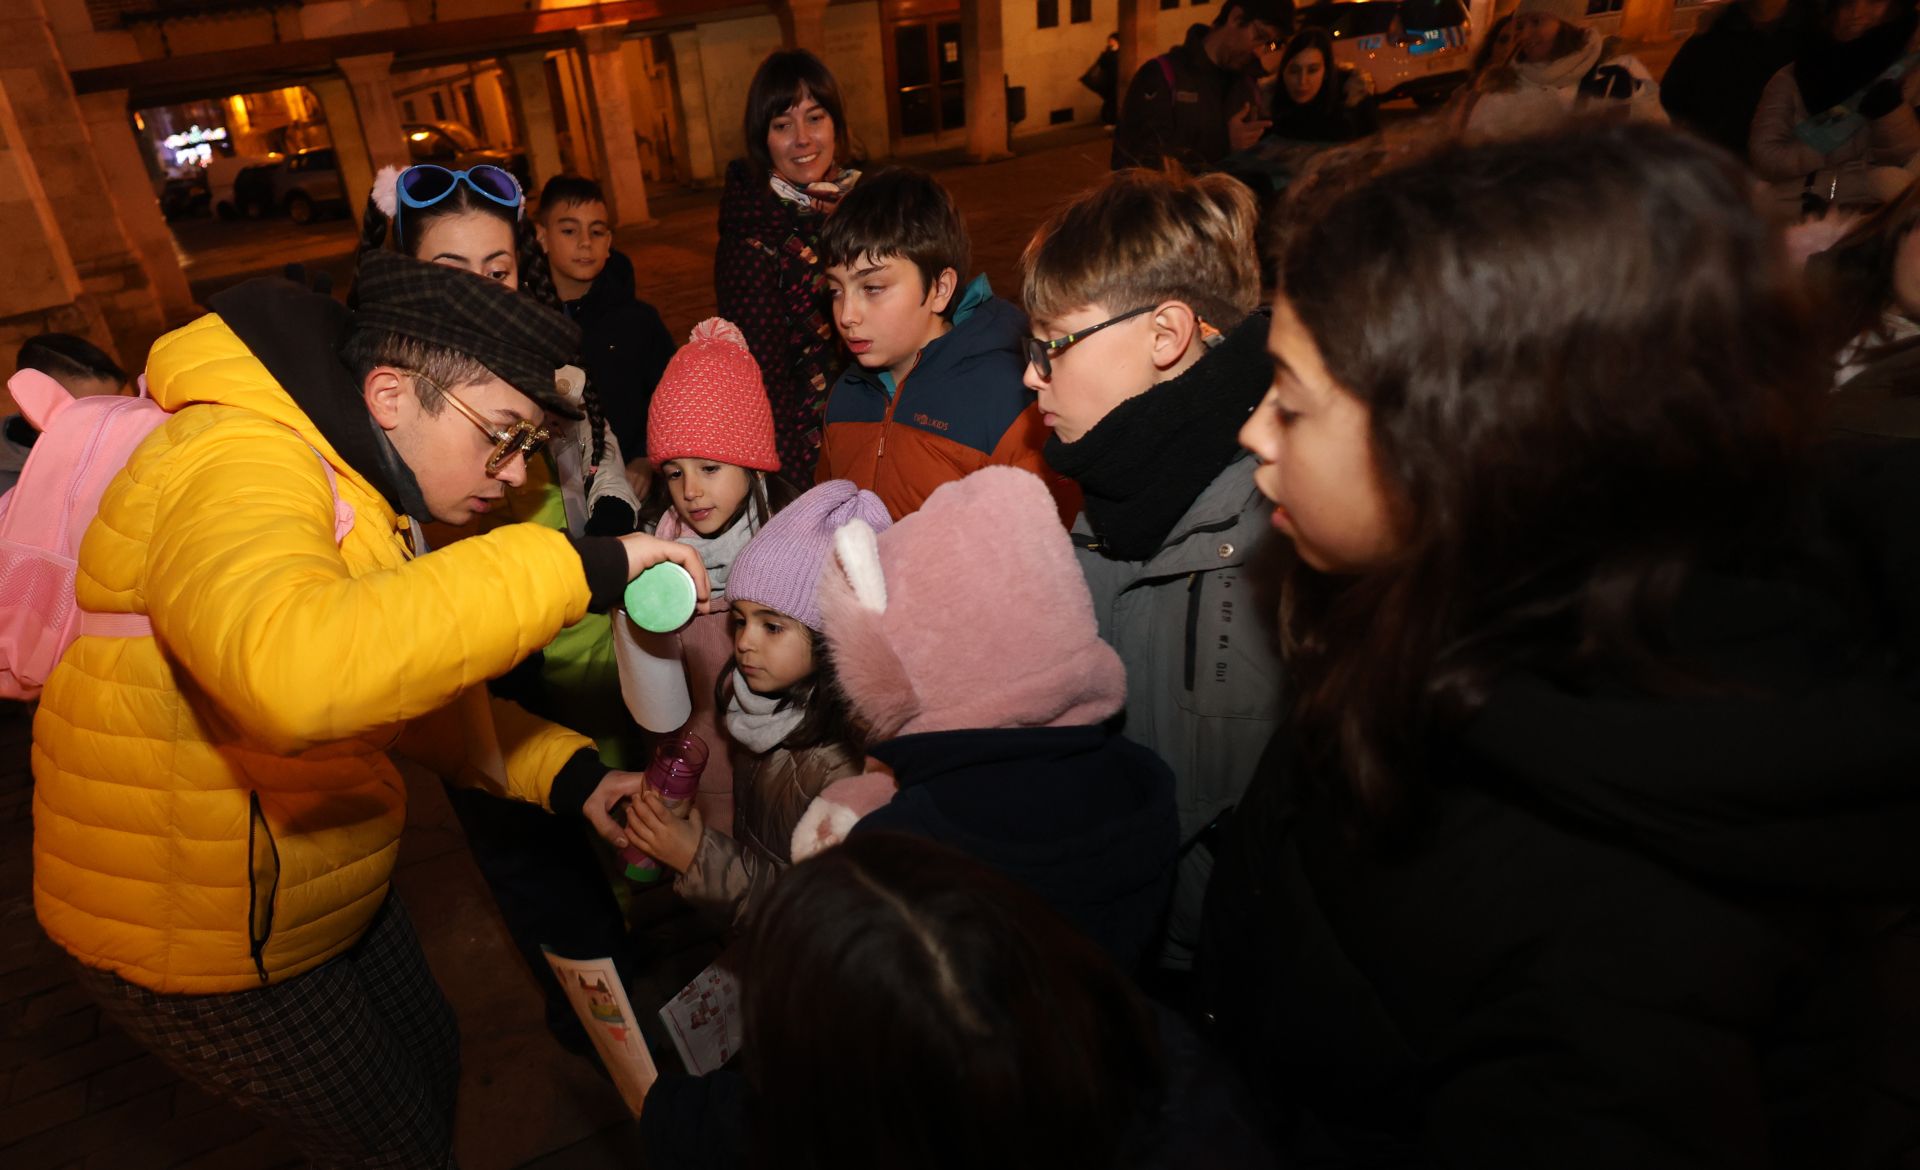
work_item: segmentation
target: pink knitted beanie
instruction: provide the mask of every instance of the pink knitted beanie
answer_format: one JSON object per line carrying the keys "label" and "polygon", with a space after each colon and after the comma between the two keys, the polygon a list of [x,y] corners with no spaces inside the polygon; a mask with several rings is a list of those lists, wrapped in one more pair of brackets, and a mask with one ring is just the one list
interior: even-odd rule
{"label": "pink knitted beanie", "polygon": [[936,489],[923,507],[880,534],[856,520],[836,535],[836,555],[819,583],[819,604],[842,688],[876,743],[903,734],[962,729],[1088,725],[1106,720],[1125,704],[1125,672],[1118,655],[1099,638],[1091,598],[1045,484],[1028,471],[994,465]]}
{"label": "pink knitted beanie", "polygon": [[676,458],[699,458],[769,472],[779,470],[772,415],[760,371],[738,327],[717,316],[701,322],[670,361],[653,394],[648,417],[648,458],[655,466]]}
{"label": "pink knitted beanie", "polygon": [[730,568],[726,592],[729,601],[752,601],[790,616],[816,632],[823,628],[817,593],[823,567],[832,557],[836,530],[858,518],[877,532],[891,527],[890,513],[879,497],[845,480],[832,480],[812,488],[781,510],[752,538]]}

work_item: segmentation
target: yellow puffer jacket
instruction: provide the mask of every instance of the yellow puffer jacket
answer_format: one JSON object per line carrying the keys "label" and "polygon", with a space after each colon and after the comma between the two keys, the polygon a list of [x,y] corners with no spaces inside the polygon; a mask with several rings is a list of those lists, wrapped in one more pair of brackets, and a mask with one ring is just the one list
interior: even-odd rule
{"label": "yellow puffer jacket", "polygon": [[[499,703],[488,706],[478,684],[505,671],[585,613],[590,595],[579,556],[559,532],[518,524],[412,559],[403,520],[369,481],[351,467],[220,317],[211,314],[159,340],[147,368],[152,395],[175,415],[152,434],[109,488],[81,549],[77,599],[90,612],[148,614],[154,637],[78,639],[46,685],[33,732],[35,908],[47,933],[82,962],[162,993],[203,994],[244,990],[304,973],[348,948],[361,934],[386,895],[404,819],[405,791],[388,749],[429,759],[444,773],[492,774],[512,796],[543,802],[559,768],[590,741]],[[338,545],[323,458],[332,465],[355,524]]]}

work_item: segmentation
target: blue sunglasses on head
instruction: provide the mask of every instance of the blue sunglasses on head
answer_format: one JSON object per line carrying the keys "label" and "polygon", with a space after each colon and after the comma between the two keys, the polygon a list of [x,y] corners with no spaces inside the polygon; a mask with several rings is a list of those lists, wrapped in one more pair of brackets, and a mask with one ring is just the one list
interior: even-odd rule
{"label": "blue sunglasses on head", "polygon": [[523,212],[524,196],[517,178],[510,172],[498,166],[486,163],[459,172],[431,164],[418,164],[408,168],[399,175],[396,185],[395,237],[400,239],[400,215],[406,208],[425,209],[445,200],[462,184],[486,199],[513,210],[517,216]]}

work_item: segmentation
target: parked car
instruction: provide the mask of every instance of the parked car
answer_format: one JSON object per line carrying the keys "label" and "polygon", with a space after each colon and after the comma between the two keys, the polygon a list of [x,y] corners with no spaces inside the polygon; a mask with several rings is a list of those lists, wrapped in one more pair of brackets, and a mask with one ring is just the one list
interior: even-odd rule
{"label": "parked car", "polygon": [[284,160],[277,159],[244,167],[233,178],[233,205],[237,216],[249,219],[259,219],[278,212],[279,204],[275,187],[276,177],[284,165]]}
{"label": "parked car", "polygon": [[1462,0],[1338,0],[1301,8],[1296,12],[1301,23],[1325,28],[1333,39],[1336,62],[1367,75],[1381,101],[1409,98],[1422,107],[1437,105],[1470,78],[1470,20]]}
{"label": "parked car", "polygon": [[302,151],[290,156],[273,177],[275,205],[284,210],[295,223],[306,224],[324,214],[348,214],[349,208],[333,148],[325,147]]}
{"label": "parked car", "polygon": [[211,204],[215,213],[223,220],[239,218],[245,213],[236,195],[237,179],[249,167],[278,166],[278,160],[272,155],[217,155],[210,161],[205,173]]}
{"label": "parked car", "polygon": [[182,218],[205,214],[209,207],[209,191],[204,173],[195,173],[190,175],[170,177],[165,180],[159,194],[159,201],[163,216],[169,222]]}
{"label": "parked car", "polygon": [[413,162],[436,164],[456,171],[484,164],[491,164],[508,170],[516,176],[524,189],[529,185],[529,171],[526,153],[522,151],[510,151],[483,145],[469,128],[460,123],[448,121],[412,122],[403,124]]}

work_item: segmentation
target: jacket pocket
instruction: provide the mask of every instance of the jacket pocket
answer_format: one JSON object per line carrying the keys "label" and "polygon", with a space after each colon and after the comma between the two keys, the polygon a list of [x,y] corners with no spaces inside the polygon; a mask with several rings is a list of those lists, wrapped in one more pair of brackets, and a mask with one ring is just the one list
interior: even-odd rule
{"label": "jacket pocket", "polygon": [[280,873],[280,859],[276,842],[270,825],[265,817],[258,792],[249,793],[250,817],[248,837],[249,861],[249,911],[248,933],[250,954],[262,985],[269,981],[264,960],[264,952],[271,934]]}
{"label": "jacket pocket", "polygon": [[1280,716],[1280,663],[1273,627],[1257,612],[1251,582],[1238,568],[1192,574],[1185,584],[1183,682],[1179,704],[1197,716],[1277,721]]}

